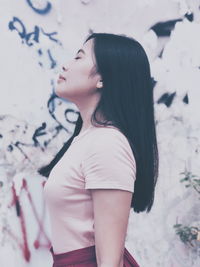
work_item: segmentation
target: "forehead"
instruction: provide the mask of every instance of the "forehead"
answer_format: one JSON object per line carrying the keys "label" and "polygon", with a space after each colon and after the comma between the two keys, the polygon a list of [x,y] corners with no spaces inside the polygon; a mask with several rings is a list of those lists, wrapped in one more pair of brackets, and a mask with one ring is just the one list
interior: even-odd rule
{"label": "forehead", "polygon": [[83,50],[85,51],[85,54],[90,55],[94,54],[93,53],[93,39],[88,40],[86,43],[83,44],[82,49]]}
{"label": "forehead", "polygon": [[[85,58],[86,58],[90,61],[91,61],[93,65],[96,65],[96,61],[93,49],[93,39],[94,38],[90,39],[86,42],[83,45],[78,51],[80,51],[81,54],[82,55],[83,53],[84,57]],[[85,53],[81,52],[80,50],[83,50],[84,52]]]}

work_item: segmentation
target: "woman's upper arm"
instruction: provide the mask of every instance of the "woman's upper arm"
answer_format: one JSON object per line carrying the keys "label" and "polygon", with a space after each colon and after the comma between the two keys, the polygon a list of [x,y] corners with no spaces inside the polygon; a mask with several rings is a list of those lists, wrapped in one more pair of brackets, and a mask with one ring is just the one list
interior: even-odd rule
{"label": "woman's upper arm", "polygon": [[88,150],[82,162],[82,167],[83,175],[85,178],[85,189],[91,190],[94,212],[95,243],[98,266],[120,267],[119,262],[123,255],[124,251],[124,245],[132,197],[134,190],[134,185],[136,177],[136,163],[132,151],[126,138],[120,133],[115,130],[109,131],[106,129],[99,131],[95,140],[91,139],[91,149]]}
{"label": "woman's upper arm", "polygon": [[96,255],[97,259],[98,267],[105,266],[114,267],[118,267],[123,266],[123,257],[124,253],[125,239],[126,235],[131,202],[132,194],[131,192],[123,190],[111,189],[91,189],[92,199],[93,199],[94,217],[95,239]]}

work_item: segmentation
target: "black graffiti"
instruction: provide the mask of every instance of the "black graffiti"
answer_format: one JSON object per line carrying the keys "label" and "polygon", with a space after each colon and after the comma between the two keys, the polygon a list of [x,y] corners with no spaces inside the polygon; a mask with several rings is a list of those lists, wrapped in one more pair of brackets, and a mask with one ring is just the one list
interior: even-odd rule
{"label": "black graffiti", "polygon": [[78,117],[79,112],[76,111],[72,109],[69,108],[65,110],[64,114],[67,122],[74,124],[76,124],[77,119],[76,117],[76,121],[75,119],[74,121],[69,119],[68,116],[71,112],[72,113],[77,114],[77,117]]}
{"label": "black graffiti", "polygon": [[194,14],[192,13],[187,13],[183,16],[186,18],[191,22],[194,20]]}
{"label": "black graffiti", "polygon": [[189,98],[187,92],[183,99],[183,101],[185,104],[189,104]]}
{"label": "black graffiti", "polygon": [[174,98],[176,94],[176,92],[172,93],[165,93],[158,99],[157,103],[159,104],[163,103],[168,107],[170,107]]}
{"label": "black graffiti", "polygon": [[171,34],[171,32],[174,28],[176,23],[182,21],[182,19],[174,19],[176,20],[171,20],[163,22],[159,22],[153,25],[150,29],[151,29],[155,32],[158,37],[165,37],[165,36],[169,37]]}
{"label": "black graffiti", "polygon": [[52,7],[51,3],[49,2],[47,2],[45,7],[42,9],[41,9],[34,7],[34,6],[31,0],[26,0],[29,6],[37,13],[41,15],[45,15],[49,13]]}
{"label": "black graffiti", "polygon": [[[163,103],[164,104],[168,107],[170,107],[171,106],[173,101],[176,96],[176,92],[172,93],[166,93],[162,94],[162,95],[157,101],[158,105],[159,104]],[[183,98],[182,100],[185,104],[189,104],[189,98],[187,93]]]}
{"label": "black graffiti", "polygon": [[38,146],[40,145],[37,139],[37,137],[48,134],[46,133],[47,132],[43,130],[46,129],[46,122],[44,122],[43,121],[42,126],[38,127],[35,131],[33,135],[32,139],[34,143],[34,146]]}
{"label": "black graffiti", "polygon": [[[32,136],[32,141],[34,142],[26,143],[25,143],[20,140],[15,141],[11,141],[9,145],[7,147],[7,151],[11,153],[12,153],[17,149],[24,157],[26,159],[31,163],[32,161],[31,156],[30,158],[28,154],[24,148],[27,148],[38,147],[44,152],[49,143],[51,143],[59,134],[62,130],[63,130],[69,134],[71,134],[71,131],[70,131],[56,118],[56,113],[55,115],[57,105],[55,105],[55,100],[59,97],[55,94],[52,94],[48,102],[48,106],[49,112],[51,116],[56,122],[57,123],[53,130],[53,133],[51,137],[49,137],[47,126],[47,122],[42,122],[42,123],[34,132]],[[67,116],[73,113],[78,115],[79,114],[77,111],[70,108],[67,108],[64,112],[64,116],[68,124],[72,124],[74,125],[76,124],[76,120],[72,120]],[[38,140],[43,136],[45,140]],[[0,136],[3,138],[3,135]]]}
{"label": "black graffiti", "polygon": [[[56,95],[53,88],[53,92],[50,97],[47,104],[49,113],[52,118],[60,125],[62,129],[69,133],[69,130],[60,122],[59,121],[56,117],[55,113],[56,109],[56,105],[55,102],[57,99],[60,100],[62,99]],[[78,118],[78,114],[79,114],[76,110],[69,108],[67,108],[64,113],[65,118],[68,123],[75,125],[76,123],[77,117],[75,121],[70,119],[69,119],[68,115],[71,113],[76,114]],[[53,86],[53,81],[52,84]]]}

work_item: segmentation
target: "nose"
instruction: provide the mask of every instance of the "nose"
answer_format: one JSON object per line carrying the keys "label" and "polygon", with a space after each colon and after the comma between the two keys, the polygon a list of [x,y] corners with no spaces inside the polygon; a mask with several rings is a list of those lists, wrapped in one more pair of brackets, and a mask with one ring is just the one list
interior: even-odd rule
{"label": "nose", "polygon": [[65,71],[67,70],[67,68],[63,66],[62,65],[62,70]]}

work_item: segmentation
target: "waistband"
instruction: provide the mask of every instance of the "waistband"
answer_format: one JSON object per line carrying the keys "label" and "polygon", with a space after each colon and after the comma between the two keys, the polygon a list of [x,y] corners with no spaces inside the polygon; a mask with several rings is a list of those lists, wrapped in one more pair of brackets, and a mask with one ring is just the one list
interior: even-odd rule
{"label": "waistband", "polygon": [[96,261],[95,245],[92,246],[86,247],[63,253],[58,254],[54,254],[53,247],[52,247],[49,249],[52,255],[54,262],[54,263],[65,264],[76,264],[87,261]]}
{"label": "waistband", "polygon": [[[92,246],[88,247],[87,247],[59,254],[54,254],[53,247],[52,247],[49,249],[52,254],[54,263],[53,267],[54,266],[60,266],[77,264],[82,263],[94,263],[94,266],[97,266],[96,259],[95,245]],[[124,253],[124,267],[140,267],[139,265],[134,258],[127,249],[125,246]]]}

